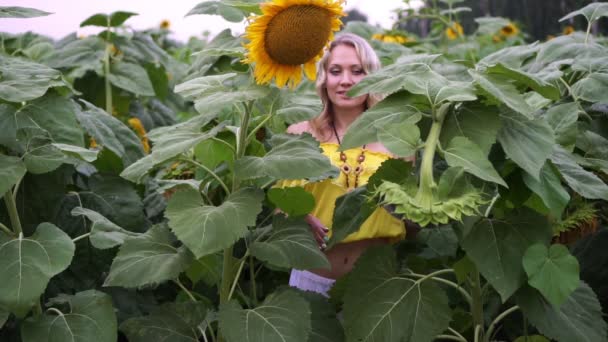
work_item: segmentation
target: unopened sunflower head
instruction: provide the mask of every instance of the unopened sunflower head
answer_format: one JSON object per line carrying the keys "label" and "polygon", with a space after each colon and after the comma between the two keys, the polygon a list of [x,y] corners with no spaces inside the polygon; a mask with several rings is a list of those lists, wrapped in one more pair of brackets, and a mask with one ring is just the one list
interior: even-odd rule
{"label": "unopened sunflower head", "polygon": [[505,37],[511,37],[516,35],[519,33],[519,29],[516,25],[512,23],[508,23],[507,25],[503,26],[500,30],[500,35],[504,36]]}
{"label": "unopened sunflower head", "polygon": [[448,39],[450,40],[454,40],[463,35],[463,29],[461,25],[457,22],[452,22],[454,23],[450,26],[446,28],[445,33]]}
{"label": "unopened sunflower head", "polygon": [[564,27],[563,31],[563,35],[568,35],[572,34],[575,30],[573,26],[569,25],[565,27]]}
{"label": "unopened sunflower head", "polygon": [[165,19],[166,20],[162,20],[159,26],[160,26],[161,29],[168,30],[170,27],[170,21]]}
{"label": "unopened sunflower head", "polygon": [[245,46],[247,52],[243,61],[249,64],[254,64],[254,76],[258,84],[269,84],[274,79],[277,86],[282,87],[288,84],[292,89],[302,81],[302,69],[307,77],[311,80],[316,80],[316,62],[322,57],[324,49],[333,37],[333,33],[339,30],[342,24],[339,18],[345,15],[342,8],[343,0],[274,0],[260,5],[263,14],[250,18],[251,22],[246,29],[245,37],[250,41]]}

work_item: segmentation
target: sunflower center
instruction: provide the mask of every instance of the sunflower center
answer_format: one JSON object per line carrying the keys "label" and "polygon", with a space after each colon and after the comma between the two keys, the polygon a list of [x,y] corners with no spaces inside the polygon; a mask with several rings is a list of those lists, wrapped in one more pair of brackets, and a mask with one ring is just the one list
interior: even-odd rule
{"label": "sunflower center", "polygon": [[509,34],[513,32],[513,28],[509,26],[505,26],[504,28],[503,26],[503,32],[507,34]]}
{"label": "sunflower center", "polygon": [[264,42],[267,53],[272,59],[281,64],[290,65],[297,65],[306,63],[318,55],[325,45],[331,33],[331,22],[332,16],[330,12],[322,8],[312,5],[294,5],[284,10],[271,19],[267,26]]}

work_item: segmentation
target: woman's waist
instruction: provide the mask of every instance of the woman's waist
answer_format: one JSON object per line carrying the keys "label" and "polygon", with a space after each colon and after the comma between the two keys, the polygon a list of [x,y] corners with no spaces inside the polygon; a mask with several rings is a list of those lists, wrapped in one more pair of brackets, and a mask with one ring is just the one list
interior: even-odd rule
{"label": "woman's waist", "polygon": [[330,269],[319,269],[311,270],[309,271],[320,276],[332,279],[336,279],[340,278],[352,270],[357,259],[370,247],[375,246],[389,244],[391,240],[388,238],[372,238],[337,244],[324,252],[330,264]]}

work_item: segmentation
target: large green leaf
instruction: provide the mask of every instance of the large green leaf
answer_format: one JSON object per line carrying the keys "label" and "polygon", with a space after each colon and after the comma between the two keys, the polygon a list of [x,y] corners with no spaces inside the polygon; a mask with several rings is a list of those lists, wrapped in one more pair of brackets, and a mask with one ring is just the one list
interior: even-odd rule
{"label": "large green leaf", "polygon": [[330,265],[324,254],[320,251],[317,243],[312,234],[311,229],[307,222],[302,219],[287,218],[280,215],[276,215],[273,220],[272,229],[267,239],[252,243],[250,249],[252,255],[275,266],[299,269],[315,269],[322,268],[329,269]]}
{"label": "large green leaf", "polygon": [[32,8],[12,6],[0,6],[0,18],[29,18],[45,16],[52,14],[48,12]]}
{"label": "large green leaf", "polygon": [[272,188],[267,193],[268,200],[283,212],[292,217],[302,216],[311,212],[315,206],[315,198],[308,192],[301,187],[291,187],[287,188]]}
{"label": "large green leaf", "polygon": [[194,253],[197,258],[222,250],[230,246],[238,239],[244,236],[247,232],[247,227],[255,225],[257,214],[262,210],[263,191],[256,189],[246,188],[232,194],[218,207],[205,205],[201,196],[198,192],[191,189],[180,191],[173,195],[168,204],[166,211],[166,216],[169,220],[169,225],[177,237]]}
{"label": "large green leaf", "polygon": [[325,155],[320,152],[319,144],[311,135],[307,134],[297,135],[275,135],[268,141],[272,148],[265,156],[261,157],[247,156],[240,159],[235,163],[235,172],[238,178],[243,180],[264,177],[271,177],[275,179],[309,179],[322,176],[328,174],[336,169]]}
{"label": "large green leaf", "polygon": [[119,120],[115,118],[101,109],[87,102],[83,101],[85,105],[85,110],[77,112],[77,119],[88,134],[96,140],[97,144],[110,150],[121,158],[124,166],[128,166],[144,156],[144,152],[140,140],[133,131]]}
{"label": "large green leaf", "polygon": [[561,147],[556,146],[550,159],[560,172],[569,186],[575,191],[586,198],[595,199],[601,199],[608,200],[608,185],[602,181],[599,177],[592,173],[583,169],[580,165],[578,165],[573,155]]}
{"label": "large green leaf", "polygon": [[528,283],[533,287],[539,290],[550,303],[557,307],[561,306],[564,302],[578,287],[580,282],[579,275],[579,265],[577,259],[571,255],[569,251],[565,246],[557,244],[553,245],[549,248],[542,244],[536,244],[529,247],[526,251],[522,260],[524,268],[529,278]]}
{"label": "large green leaf", "polygon": [[61,68],[69,69],[69,77],[74,78],[82,77],[89,70],[94,71],[98,74],[102,75],[103,61],[106,46],[102,39],[96,36],[90,36],[83,39],[77,39],[56,50],[54,54],[46,63],[53,68]]}
{"label": "large green leaf", "polygon": [[199,342],[199,336],[198,327],[204,321],[208,311],[207,306],[201,302],[184,302],[180,303],[170,303],[153,309],[150,315],[130,318],[123,322],[120,326],[120,330],[124,332],[130,342],[143,342],[160,341],[183,342]]}
{"label": "large green leaf", "polygon": [[186,274],[193,284],[195,284],[202,280],[206,284],[210,286],[218,286],[221,280],[223,256],[219,253],[211,254],[195,260],[186,272]]}
{"label": "large green leaf", "polygon": [[481,149],[474,143],[465,137],[457,136],[452,139],[447,147],[444,151],[444,157],[448,164],[453,167],[461,167],[467,172],[476,176],[476,177],[508,187],[504,181],[496,171]]}
{"label": "large green leaf", "polygon": [[445,118],[442,128],[440,139],[442,146],[447,146],[450,141],[456,136],[464,136],[477,145],[482,151],[484,156],[487,156],[492,146],[496,141],[497,135],[501,125],[497,107],[486,106],[476,102],[463,105],[460,109],[452,112]]}
{"label": "large green leaf", "polygon": [[[479,61],[477,65],[484,65],[489,66],[499,64],[499,63],[510,68],[514,68],[518,69],[528,60],[536,54],[539,49],[538,43],[534,43],[527,45],[520,45],[502,48],[486,56]],[[502,28],[502,26],[498,26],[494,32],[489,32],[489,34],[493,34]],[[476,18],[480,20],[485,18]]]}
{"label": "large green leaf", "polygon": [[604,2],[597,3],[595,2],[589,4],[581,9],[574,11],[559,19],[560,22],[574,17],[578,15],[583,15],[588,20],[589,24],[595,21],[604,16],[608,16],[608,3]]}
{"label": "large green leaf", "polygon": [[210,122],[215,116],[208,115],[206,116],[199,115],[185,122],[173,126],[156,128],[148,133],[148,137],[155,143],[151,153],[133,164],[124,170],[121,174],[122,177],[138,184],[145,174],[155,166],[181,154],[188,152],[199,143],[215,136],[224,129],[224,124],[217,125],[210,130],[205,132],[201,132],[201,128]]}
{"label": "large green leaf", "polygon": [[70,212],[74,216],[84,216],[89,219],[92,223],[90,230],[91,230],[89,239],[94,247],[100,249],[108,249],[122,244],[130,237],[134,237],[140,234],[125,230],[97,212],[83,207],[76,207]]}
{"label": "large green leaf", "polygon": [[477,71],[470,70],[469,72],[475,81],[475,83],[482,91],[486,95],[496,103],[503,103],[508,107],[530,118],[533,112],[533,108],[526,102],[523,96],[511,82],[503,76],[481,73]]}
{"label": "large green leaf", "polygon": [[398,157],[409,157],[415,154],[420,144],[420,131],[417,125],[406,123],[400,123],[395,125],[390,125],[383,127],[379,127],[377,135],[378,141],[384,145],[391,153]]}
{"label": "large green leaf", "polygon": [[416,240],[426,245],[424,249],[420,254],[421,257],[431,259],[445,257],[455,257],[458,249],[458,239],[453,229],[450,225],[446,225],[433,228],[434,229],[423,229],[416,234]]}
{"label": "large green leaf", "polygon": [[70,265],[75,249],[74,244],[68,235],[51,223],[41,223],[32,236],[12,238],[0,232],[0,272],[3,276],[3,280],[0,284],[0,305],[4,306],[19,317],[23,317],[38,300],[52,277],[66,269]]}
{"label": "large green leaf", "polygon": [[545,217],[528,209],[512,213],[503,219],[489,219],[485,218],[476,223],[462,239],[461,244],[468,256],[477,266],[484,277],[497,291],[504,302],[525,282],[526,278],[521,261],[528,247],[537,243],[547,244],[552,236],[552,230]]}
{"label": "large green leaf", "polygon": [[0,329],[2,329],[2,328],[8,319],[10,314],[7,310],[2,307],[0,307]]}
{"label": "large green leaf", "polygon": [[344,298],[344,322],[347,341],[384,341],[389,342],[414,341],[418,342],[433,341],[435,336],[447,329],[451,318],[451,311],[448,305],[448,299],[443,290],[430,281],[424,281],[408,278],[397,273],[398,267],[394,250],[389,246],[371,248],[358,260],[354,269],[349,276],[349,283]]}
{"label": "large green leaf", "polygon": [[399,92],[391,95],[366,111],[355,120],[350,126],[342,141],[341,148],[348,149],[370,143],[378,140],[377,135],[378,129],[390,126],[397,123],[410,124],[415,124],[423,117],[420,111],[412,102],[412,96],[404,92]]}
{"label": "large green leaf", "polygon": [[570,199],[570,196],[561,183],[559,176],[550,163],[547,161],[541,170],[538,180],[526,173],[523,174],[523,179],[527,187],[539,196],[543,201],[547,208],[549,208],[554,217],[559,218],[568,203]]}
{"label": "large green leaf", "polygon": [[575,144],[578,133],[577,122],[581,110],[579,104],[575,102],[566,103],[555,106],[546,111],[544,115],[548,123],[553,129],[555,134],[556,142],[563,146],[571,146]]}
{"label": "large green leaf", "polygon": [[59,71],[52,69],[45,65],[36,63],[15,57],[9,57],[5,55],[0,55],[0,73],[2,77],[0,81],[0,99],[11,102],[20,102],[33,100],[44,95],[50,87],[69,87],[69,84],[63,80]]}
{"label": "large green leaf", "polygon": [[530,287],[524,288],[516,294],[516,301],[529,321],[544,335],[554,340],[561,342],[579,341],[584,342],[596,342],[608,340],[607,326],[602,316],[602,309],[592,289],[582,281],[579,286],[567,299],[562,305],[558,307],[549,303],[538,291]]}
{"label": "large green leaf", "polygon": [[69,304],[69,311],[65,313],[58,311],[47,311],[47,314],[30,317],[21,325],[21,335],[24,342],[49,342],[60,341],[83,342],[95,341],[102,342],[115,342],[117,338],[117,321],[111,297],[105,293],[93,290],[80,292],[73,296],[63,295],[51,301],[57,304]]}
{"label": "large green leaf", "polygon": [[149,229],[145,234],[126,240],[122,245],[111,266],[109,274],[105,281],[103,286],[120,286],[128,288],[139,287],[147,285],[156,285],[168,280],[176,279],[194,260],[192,254],[185,246],[175,247],[175,239],[167,228],[161,224]]}
{"label": "large green leaf", "polygon": [[344,341],[344,333],[342,325],[336,316],[336,312],[334,307],[323,295],[310,291],[303,291],[299,293],[309,303],[311,314],[311,327],[312,329],[309,336],[308,342],[329,342]]}
{"label": "large green leaf", "polygon": [[486,68],[486,73],[492,74],[503,75],[529,87],[543,96],[548,99],[555,100],[559,100],[561,95],[559,89],[553,85],[529,73],[513,68],[508,67],[500,63]]}
{"label": "large green leaf", "polygon": [[112,27],[116,27],[122,25],[126,20],[132,16],[137,15],[137,13],[121,11],[116,11],[109,15],[103,14],[96,14],[91,16],[83,21],[80,25],[80,27],[89,26]]}
{"label": "large green leaf", "polygon": [[242,309],[238,302],[232,301],[220,306],[220,328],[228,342],[239,342],[243,341],[256,342],[283,342],[287,341],[300,342],[307,342],[311,329],[309,304],[293,289],[284,289],[269,295],[260,306],[252,309]]}
{"label": "large green leaf", "polygon": [[601,73],[592,73],[588,75],[584,78],[575,83],[572,87],[572,95],[581,100],[584,100],[590,102],[601,102],[605,101],[606,97],[606,93],[608,90],[608,73]]}
{"label": "large green leaf", "polygon": [[281,95],[288,97],[283,105],[276,112],[276,114],[284,119],[286,123],[291,124],[309,120],[315,117],[322,111],[323,107],[322,103],[317,94],[311,91],[306,93],[295,93],[291,95]]}
{"label": "large green leaf", "polygon": [[341,196],[336,199],[332,225],[332,235],[327,244],[330,248],[345,239],[350,234],[358,231],[361,226],[373,212],[376,208],[373,204],[368,202],[368,193],[366,187],[359,187]]}
{"label": "large green leaf", "polygon": [[24,164],[21,159],[16,157],[0,154],[0,198],[4,196],[6,192],[14,186],[26,173],[26,169]]}
{"label": "large green leaf", "polygon": [[145,69],[137,64],[125,62],[112,63],[111,71],[108,78],[113,85],[128,91],[136,95],[147,96],[154,96],[155,92],[149,77]]}
{"label": "large green leaf", "polygon": [[249,16],[251,12],[259,13],[258,1],[239,1],[226,0],[222,1],[205,1],[200,3],[190,10],[186,16],[200,14],[220,15],[226,20],[232,22],[240,23],[244,19]]}
{"label": "large green leaf", "polygon": [[507,155],[511,159],[534,178],[538,180],[541,169],[552,152],[555,138],[551,127],[542,118],[531,120],[520,114],[511,111],[507,111],[500,114],[502,126],[498,134],[498,139]]}

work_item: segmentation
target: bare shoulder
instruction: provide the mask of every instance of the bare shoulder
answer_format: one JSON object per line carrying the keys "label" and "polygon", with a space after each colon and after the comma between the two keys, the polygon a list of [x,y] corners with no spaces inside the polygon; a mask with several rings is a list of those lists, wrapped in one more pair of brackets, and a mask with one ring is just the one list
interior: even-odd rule
{"label": "bare shoulder", "polygon": [[304,121],[290,125],[287,129],[287,133],[294,134],[311,133],[311,129],[310,125],[308,121]]}

